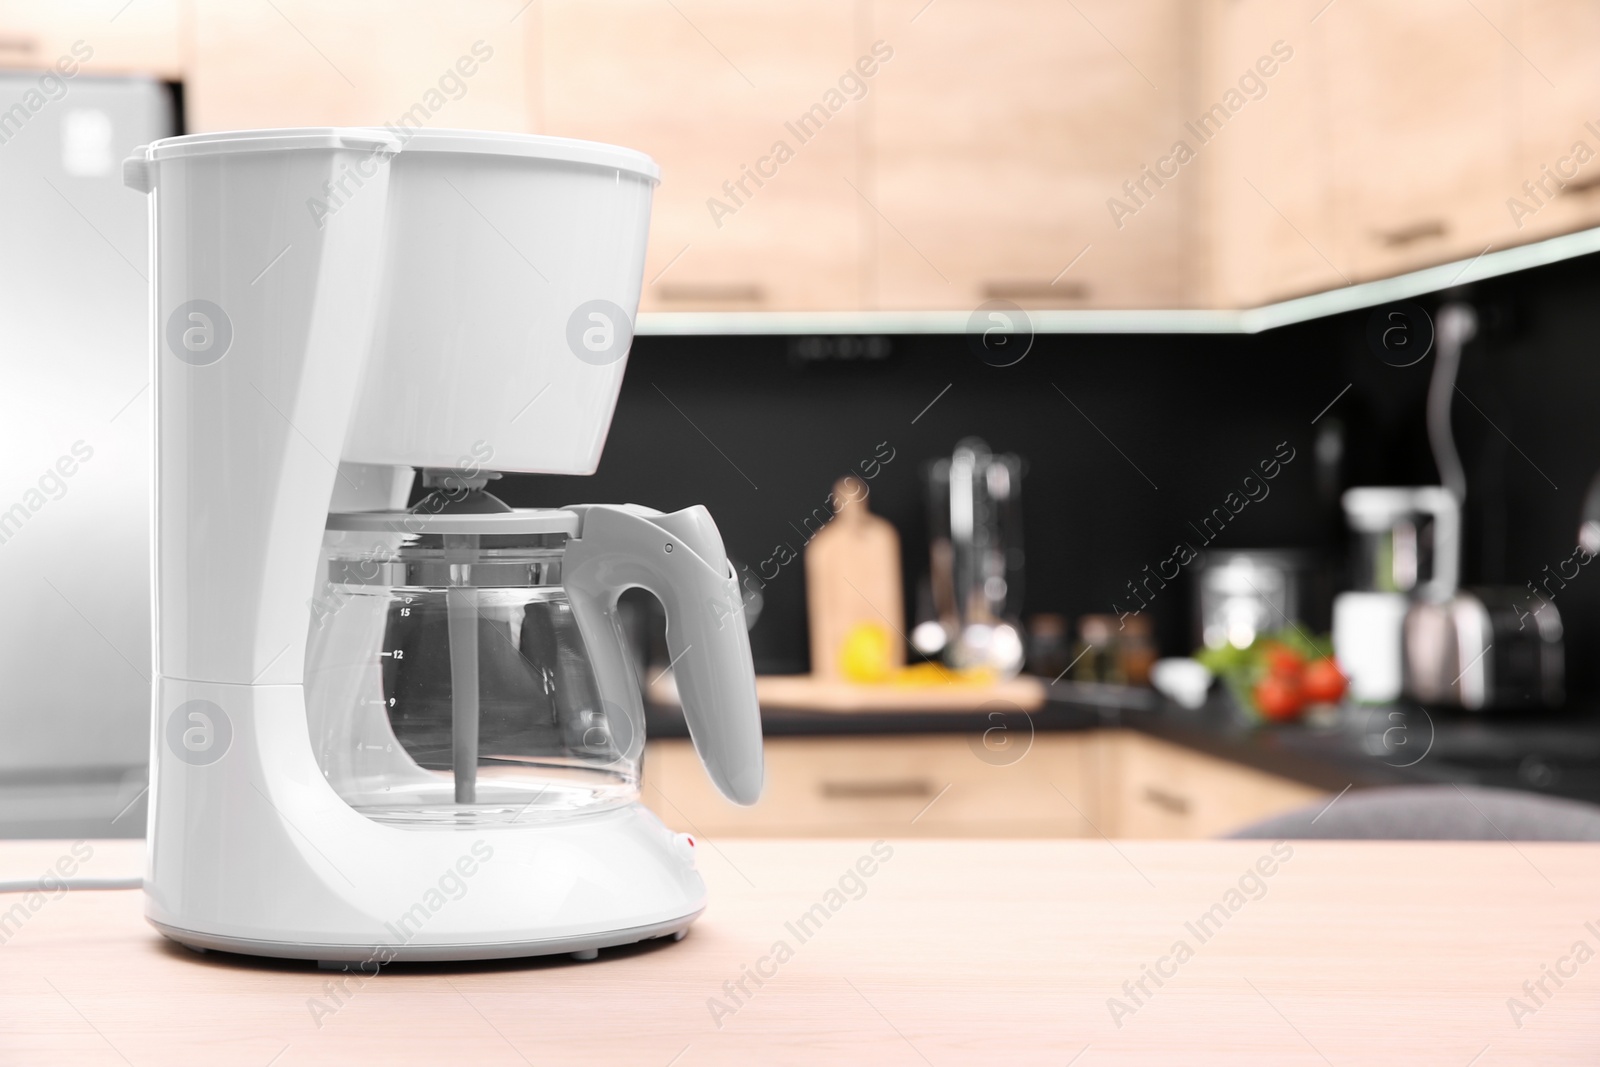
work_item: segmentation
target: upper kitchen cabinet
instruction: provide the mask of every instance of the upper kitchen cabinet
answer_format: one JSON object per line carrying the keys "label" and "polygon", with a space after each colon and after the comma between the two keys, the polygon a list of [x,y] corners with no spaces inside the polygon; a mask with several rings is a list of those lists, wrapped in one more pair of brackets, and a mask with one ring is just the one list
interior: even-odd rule
{"label": "upper kitchen cabinet", "polygon": [[1186,306],[1192,303],[1194,224],[1200,189],[1188,153],[1176,150],[1184,132],[1190,65],[1186,38],[1193,30],[1189,6],[1174,0],[1129,5],[1097,0],[1069,4],[1026,0],[997,4],[968,0],[880,0],[872,5],[874,37],[893,49],[867,101],[870,125],[868,179],[853,190],[867,212],[868,307],[891,309],[970,309],[994,297],[1037,308]]}
{"label": "upper kitchen cabinet", "polygon": [[1193,166],[1204,181],[1206,208],[1201,214],[1202,302],[1216,307],[1253,306],[1348,284],[1350,279],[1333,195],[1333,147],[1328,138],[1331,75],[1325,43],[1312,20],[1317,8],[1274,0],[1209,0],[1197,41],[1201,58],[1187,129],[1199,156]]}
{"label": "upper kitchen cabinet", "polygon": [[1305,32],[1320,36],[1329,74],[1325,134],[1333,146],[1328,192],[1338,223],[1323,251],[1352,281],[1368,280],[1451,260],[1474,258],[1487,249],[1518,241],[1505,201],[1520,181],[1511,150],[1515,88],[1523,83],[1520,65],[1526,62],[1510,35],[1516,0],[1408,0],[1404,5],[1375,0],[1345,0],[1328,7]]}
{"label": "upper kitchen cabinet", "polygon": [[1600,64],[1595,60],[1594,45],[1600,38],[1600,6],[1589,0],[1523,0],[1505,31],[1516,43],[1511,86],[1515,112],[1512,180],[1502,192],[1503,210],[1519,243],[1600,224]]}
{"label": "upper kitchen cabinet", "polygon": [[509,0],[341,0],[336,4],[294,0],[195,0],[190,5],[192,43],[186,84],[189,125],[193,131],[304,125],[412,125],[522,131],[528,128],[528,77],[524,29],[516,15],[523,4]]}
{"label": "upper kitchen cabinet", "polygon": [[534,11],[539,88],[536,125],[541,132],[613,142],[646,151],[663,167],[656,196],[642,303],[646,310],[802,310],[859,308],[863,289],[863,223],[856,192],[868,184],[863,174],[863,116],[892,61],[859,31],[856,3],[838,0],[789,5],[754,5],[733,0],[547,0]]}
{"label": "upper kitchen cabinet", "polygon": [[82,71],[93,74],[147,74],[174,81],[181,77],[179,0],[49,0],[0,0],[0,65],[46,69],[64,58],[77,61]]}

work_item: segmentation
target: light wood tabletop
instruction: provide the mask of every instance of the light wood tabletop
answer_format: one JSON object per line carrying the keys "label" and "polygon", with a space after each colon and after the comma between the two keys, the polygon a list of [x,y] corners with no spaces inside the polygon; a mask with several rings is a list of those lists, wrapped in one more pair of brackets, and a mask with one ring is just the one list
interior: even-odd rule
{"label": "light wood tabletop", "polygon": [[[600,960],[393,966],[375,978],[349,981],[306,964],[193,954],[164,940],[144,921],[137,891],[75,891],[14,910],[20,896],[0,897],[0,1062],[25,1065],[573,1064],[673,1065],[867,1062],[876,1065],[1035,1064],[1424,1065],[1597,1064],[1600,1051],[1600,847],[1567,844],[1271,842],[937,841],[802,841],[725,840],[701,851],[711,906],[684,941],[602,953]],[[141,842],[79,843],[82,877],[139,873]],[[0,879],[42,874],[72,842],[0,842]]]}

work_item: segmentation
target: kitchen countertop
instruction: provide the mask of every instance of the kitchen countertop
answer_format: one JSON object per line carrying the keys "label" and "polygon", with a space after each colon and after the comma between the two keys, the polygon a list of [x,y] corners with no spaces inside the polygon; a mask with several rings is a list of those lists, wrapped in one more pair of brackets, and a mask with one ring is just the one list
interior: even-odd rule
{"label": "kitchen countertop", "polygon": [[[304,963],[194,954],[165,940],[143,921],[140,893],[76,891],[41,903],[0,937],[0,1063],[65,1065],[566,1064],[698,1065],[866,1062],[889,1065],[1036,1063],[1090,1067],[1121,1064],[1593,1064],[1600,1056],[1600,983],[1572,954],[1577,943],[1600,948],[1600,847],[1572,844],[1295,842],[1271,842],[887,841],[846,893],[828,896],[873,848],[869,842],[727,840],[701,858],[711,904],[684,941],[608,951],[598,960],[395,965],[331,998],[339,977]],[[0,842],[0,879],[36,875],[68,850],[67,841]],[[138,873],[141,841],[96,841],[82,876]],[[1523,987],[1547,966],[1576,971],[1535,1004]],[[828,915],[799,938],[789,926],[817,904]],[[1258,862],[1268,872],[1230,895]]]}
{"label": "kitchen countertop", "polygon": [[[1043,731],[1125,727],[1211,755],[1330,791],[1402,784],[1474,784],[1518,789],[1600,803],[1600,712],[1585,708],[1556,712],[1508,712],[1489,715],[1413,704],[1344,708],[1330,720],[1279,725],[1243,721],[1220,688],[1204,708],[1188,711],[1149,689],[1065,682],[1050,685],[1045,707],[1031,713],[993,707],[971,712],[839,712],[763,709],[763,727],[767,736],[921,733],[980,733],[997,724]],[[648,737],[688,737],[680,708],[647,706]]]}

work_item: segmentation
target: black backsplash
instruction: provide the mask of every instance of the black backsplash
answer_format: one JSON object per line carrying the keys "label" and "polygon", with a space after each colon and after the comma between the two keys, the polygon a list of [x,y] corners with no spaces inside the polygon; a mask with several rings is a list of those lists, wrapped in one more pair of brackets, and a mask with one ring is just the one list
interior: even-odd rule
{"label": "black backsplash", "polygon": [[[923,467],[970,434],[1026,458],[1023,498],[1026,562],[1025,611],[1077,615],[1136,607],[1126,588],[1170,555],[1177,542],[1202,543],[1195,527],[1276,453],[1294,457],[1216,537],[1217,547],[1296,547],[1317,550],[1335,581],[1345,555],[1338,492],[1355,484],[1426,484],[1437,480],[1422,419],[1433,355],[1405,368],[1383,362],[1367,340],[1372,312],[1361,311],[1253,335],[1040,335],[1023,361],[1003,369],[983,363],[962,335],[867,338],[637,338],[602,463],[593,477],[509,476],[496,490],[518,507],[622,500],[670,510],[701,502],[715,515],[731,554],[754,571],[772,575],[752,641],[759,671],[790,672],[807,668],[803,562],[777,563],[802,548],[834,480],[848,472],[872,473],[870,505],[900,530],[908,610],[928,562]],[[1600,325],[1600,256],[1456,289],[1480,310],[1480,332],[1463,359],[1453,418],[1469,484],[1464,580],[1523,587],[1572,555],[1583,491],[1600,460],[1600,366],[1594,336]],[[1597,679],[1587,652],[1600,638],[1599,567],[1552,591],[1566,625],[1570,687],[1574,698],[1595,696]],[[1163,652],[1176,655],[1193,647],[1191,576],[1182,575],[1147,600]],[[1436,294],[1415,301],[1431,314],[1442,301]]]}

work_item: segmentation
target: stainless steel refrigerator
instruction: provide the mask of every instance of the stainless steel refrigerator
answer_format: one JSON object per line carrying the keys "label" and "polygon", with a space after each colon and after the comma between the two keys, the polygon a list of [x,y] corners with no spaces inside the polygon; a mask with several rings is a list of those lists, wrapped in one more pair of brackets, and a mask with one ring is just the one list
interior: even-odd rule
{"label": "stainless steel refrigerator", "polygon": [[173,93],[154,80],[10,71],[0,74],[0,416],[0,836],[142,836],[150,701],[149,494],[151,392],[147,334],[147,199],[121,185],[121,162],[135,146],[176,132]]}

